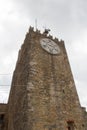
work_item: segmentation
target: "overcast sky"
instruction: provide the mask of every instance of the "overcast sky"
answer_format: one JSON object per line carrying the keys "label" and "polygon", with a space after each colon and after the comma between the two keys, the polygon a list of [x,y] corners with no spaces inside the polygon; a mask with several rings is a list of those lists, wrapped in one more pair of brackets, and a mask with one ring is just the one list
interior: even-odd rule
{"label": "overcast sky", "polygon": [[16,60],[17,62],[18,51],[20,47],[23,42],[30,25],[35,27],[35,21],[37,18],[37,27],[41,30],[42,30],[46,27],[51,29],[51,34],[65,41],[65,43],[70,63],[75,81],[76,86],[77,90],[80,100],[81,105],[85,107],[87,107],[87,74],[86,76],[87,70],[87,0],[0,0],[0,102],[7,102],[9,93],[12,74],[15,68]]}

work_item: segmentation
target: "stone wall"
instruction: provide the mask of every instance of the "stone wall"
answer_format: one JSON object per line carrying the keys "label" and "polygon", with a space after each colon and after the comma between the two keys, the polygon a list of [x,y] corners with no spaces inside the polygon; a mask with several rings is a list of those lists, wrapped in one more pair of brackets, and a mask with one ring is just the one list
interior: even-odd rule
{"label": "stone wall", "polygon": [[0,114],[4,114],[6,112],[7,104],[1,103],[0,104]]}
{"label": "stone wall", "polygon": [[0,103],[0,130],[4,130],[6,122],[5,117],[7,110],[7,104]]}
{"label": "stone wall", "polygon": [[[19,52],[19,55],[15,71],[14,72],[12,83],[9,100],[8,107],[8,130],[63,130],[67,130],[68,128],[68,124],[72,122],[74,129],[79,130],[83,130],[84,119],[82,110],[78,97],[74,81],[69,63],[66,51],[64,44],[64,42],[57,39],[53,39],[51,35],[47,36],[45,33],[41,34],[38,30],[34,32],[33,28],[30,28],[29,33],[27,33],[24,43],[21,48]],[[41,38],[48,38],[54,41],[59,45],[61,52],[57,55],[53,55],[47,52],[42,48],[41,47],[40,42]]]}

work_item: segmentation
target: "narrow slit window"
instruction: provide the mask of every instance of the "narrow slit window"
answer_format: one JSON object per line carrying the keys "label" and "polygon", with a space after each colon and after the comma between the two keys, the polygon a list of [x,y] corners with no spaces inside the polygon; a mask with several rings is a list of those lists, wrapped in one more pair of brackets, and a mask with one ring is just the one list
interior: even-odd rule
{"label": "narrow slit window", "polygon": [[1,125],[4,121],[4,114],[0,114],[0,123]]}

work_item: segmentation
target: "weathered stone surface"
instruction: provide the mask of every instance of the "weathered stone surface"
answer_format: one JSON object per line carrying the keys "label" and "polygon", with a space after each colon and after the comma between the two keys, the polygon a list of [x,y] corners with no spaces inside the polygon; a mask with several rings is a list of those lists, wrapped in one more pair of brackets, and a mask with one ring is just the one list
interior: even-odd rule
{"label": "weathered stone surface", "polygon": [[7,111],[7,104],[0,103],[0,130],[4,130],[7,122],[6,123],[7,120],[5,116]]}
{"label": "weathered stone surface", "polygon": [[[32,27],[31,29],[30,27],[29,33],[27,34],[23,44],[19,53],[19,57],[17,63],[16,68],[14,72],[12,83],[12,85],[9,98],[8,107],[8,126],[7,130],[71,130],[68,128],[70,124],[74,126],[72,127],[77,130],[85,130],[87,127],[86,128],[87,122],[87,115],[85,111],[81,108],[76,89],[72,74],[67,55],[64,44],[64,41],[58,41],[57,39],[53,40],[59,45],[61,52],[57,55],[53,55],[45,51],[41,47],[40,42],[41,38],[47,38],[47,35],[42,34],[38,31],[34,32]],[[48,37],[52,40],[52,35]]]}

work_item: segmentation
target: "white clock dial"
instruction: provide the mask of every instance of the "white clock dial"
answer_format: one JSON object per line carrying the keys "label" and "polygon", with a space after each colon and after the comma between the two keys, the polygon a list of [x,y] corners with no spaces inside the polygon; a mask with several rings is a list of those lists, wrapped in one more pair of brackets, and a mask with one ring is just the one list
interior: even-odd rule
{"label": "white clock dial", "polygon": [[53,41],[47,38],[42,38],[44,39],[41,39],[40,43],[43,49],[52,54],[59,54],[60,53],[60,49],[58,45]]}

